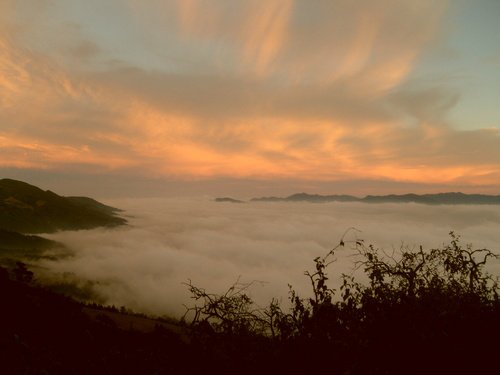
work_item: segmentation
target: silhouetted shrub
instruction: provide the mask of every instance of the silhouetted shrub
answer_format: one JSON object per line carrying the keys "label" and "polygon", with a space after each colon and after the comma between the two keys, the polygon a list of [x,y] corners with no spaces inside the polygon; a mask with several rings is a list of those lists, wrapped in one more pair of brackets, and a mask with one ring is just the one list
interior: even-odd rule
{"label": "silhouetted shrub", "polygon": [[[285,309],[274,299],[266,309],[257,308],[247,292],[251,284],[236,283],[223,295],[211,294],[189,282],[187,287],[198,304],[188,308],[186,312],[195,312],[192,321],[193,332],[201,332],[212,339],[222,335],[227,338],[257,336],[265,337],[273,349],[266,354],[286,364],[286,358],[305,361],[292,366],[295,370],[302,365],[305,369],[320,368],[326,358],[336,363],[335,369],[339,372],[376,373],[416,373],[430,370],[425,368],[433,363],[432,372],[440,371],[461,373],[467,369],[488,368],[488,363],[475,360],[495,353],[499,346],[496,342],[489,343],[488,339],[500,334],[499,281],[483,269],[489,260],[498,259],[498,255],[487,249],[474,249],[471,244],[462,245],[459,236],[452,232],[450,243],[438,248],[427,250],[401,246],[399,250],[389,253],[356,239],[348,241],[343,238],[338,245],[324,256],[314,259],[315,270],[304,272],[312,287],[312,296],[300,297],[290,285],[289,297],[292,307]],[[352,275],[341,274],[340,294],[328,286],[327,268],[334,262],[334,254],[340,248],[350,248],[356,255],[354,268],[365,273],[369,282],[362,284]],[[309,363],[306,358],[317,358]]]}
{"label": "silhouetted shrub", "polygon": [[16,280],[23,283],[28,283],[32,282],[34,275],[32,271],[28,270],[25,263],[19,261],[17,262],[16,263],[16,267],[13,271],[15,279]]}

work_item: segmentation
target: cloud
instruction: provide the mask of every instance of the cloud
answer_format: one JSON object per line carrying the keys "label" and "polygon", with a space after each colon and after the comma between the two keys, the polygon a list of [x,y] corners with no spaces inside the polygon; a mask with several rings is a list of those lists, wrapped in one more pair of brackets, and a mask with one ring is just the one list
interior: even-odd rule
{"label": "cloud", "polygon": [[[500,173],[498,155],[499,140],[496,130],[459,131],[449,124],[446,117],[460,98],[460,93],[440,84],[411,81],[409,77],[418,59],[442,32],[440,25],[447,8],[447,1],[397,1],[371,2],[278,0],[270,2],[242,1],[237,6],[231,1],[206,2],[200,0],[144,3],[131,0],[125,3],[109,1],[95,20],[86,17],[96,4],[73,8],[57,2],[45,2],[35,8],[13,2],[3,2],[0,48],[0,167],[10,167],[130,173],[139,176],[185,179],[202,178],[298,179],[328,181],[368,179],[440,183],[494,184]],[[104,19],[115,21],[103,27]]]}
{"label": "cloud", "polygon": [[[500,212],[497,206],[430,206],[414,204],[389,204],[335,203],[329,204],[249,203],[238,205],[216,203],[206,198],[177,199],[142,199],[114,201],[114,205],[127,209],[131,225],[120,229],[63,232],[47,236],[68,245],[75,253],[74,257],[53,261],[43,261],[38,264],[46,271],[45,278],[63,277],[64,273],[72,273],[77,279],[93,281],[95,290],[111,304],[124,305],[143,312],[181,316],[184,311],[182,304],[192,304],[187,288],[181,284],[189,279],[196,285],[216,293],[224,292],[240,275],[243,282],[258,280],[266,283],[254,287],[251,292],[258,303],[264,306],[273,297],[280,297],[286,305],[289,282],[303,296],[310,296],[310,285],[303,272],[312,268],[312,259],[325,254],[338,243],[345,230],[353,226],[362,232],[348,232],[346,239],[362,238],[367,242],[390,251],[403,243],[409,246],[439,247],[448,241],[448,231],[453,230],[462,235],[463,243],[471,243],[478,248],[485,247],[498,252]],[[329,267],[329,276],[333,286],[338,285],[339,274],[352,272],[353,263],[352,251],[347,247],[336,252],[337,261]],[[500,274],[500,265],[497,261],[489,271]]]}
{"label": "cloud", "polygon": [[439,86],[431,86],[420,88],[415,84],[410,84],[394,92],[389,100],[393,102],[395,108],[400,110],[402,114],[413,118],[416,123],[423,122],[428,122],[438,124],[443,124],[446,120],[446,116],[449,112],[456,104],[460,100],[460,96],[457,91]]}

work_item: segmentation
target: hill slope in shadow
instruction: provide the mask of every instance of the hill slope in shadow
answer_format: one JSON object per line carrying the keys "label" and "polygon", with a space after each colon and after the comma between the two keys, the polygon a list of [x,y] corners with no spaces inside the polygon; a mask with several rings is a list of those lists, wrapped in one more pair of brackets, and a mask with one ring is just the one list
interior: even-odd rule
{"label": "hill slope in shadow", "polygon": [[126,224],[126,220],[117,216],[118,209],[105,205],[88,197],[63,197],[49,190],[45,191],[37,187],[24,182],[10,179],[1,179],[0,184],[0,228],[8,231],[24,233],[48,233],[60,230],[67,230],[90,229],[103,226],[110,227]]}

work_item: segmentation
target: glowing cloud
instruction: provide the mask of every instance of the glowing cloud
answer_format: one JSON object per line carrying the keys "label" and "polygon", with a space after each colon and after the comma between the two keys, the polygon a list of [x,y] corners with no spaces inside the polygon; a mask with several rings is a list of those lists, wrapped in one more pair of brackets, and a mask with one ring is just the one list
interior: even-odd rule
{"label": "glowing cloud", "polygon": [[458,100],[458,92],[432,83],[415,85],[412,76],[421,55],[441,37],[448,1],[363,1],[247,0],[242,2],[187,0],[145,3],[131,0],[125,4],[111,0],[101,12],[121,21],[104,25],[89,18],[98,2],[74,8],[52,1],[31,10],[27,3],[4,2],[1,9],[0,48],[0,166],[54,169],[122,170],[126,173],[183,179],[224,177],[270,179],[289,178],[308,180],[375,179],[436,183],[498,184],[500,180],[499,130],[456,130],[446,117]]}

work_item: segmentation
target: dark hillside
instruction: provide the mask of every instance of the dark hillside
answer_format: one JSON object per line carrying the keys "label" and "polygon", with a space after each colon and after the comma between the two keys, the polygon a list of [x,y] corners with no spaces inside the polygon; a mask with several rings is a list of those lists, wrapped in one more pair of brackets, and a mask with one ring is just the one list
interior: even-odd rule
{"label": "dark hillside", "polygon": [[10,279],[6,269],[0,267],[0,297],[2,304],[0,311],[0,373],[5,374],[135,374],[174,373],[194,373],[197,365],[190,360],[186,344],[174,333],[161,328],[145,334],[138,331],[118,329],[112,320],[103,314],[94,319],[89,318],[82,310],[84,306],[65,297],[26,283]]}
{"label": "dark hillside", "polygon": [[0,229],[0,250],[32,249],[36,249],[45,250],[59,245],[57,242],[33,235],[25,235]]}
{"label": "dark hillside", "polygon": [[23,182],[9,179],[1,179],[0,184],[0,228],[5,230],[26,233],[44,233],[60,230],[68,230],[89,229],[104,226],[110,227],[125,224],[126,220],[116,216],[118,210],[100,203],[92,199],[84,197],[72,197],[68,198],[60,196],[50,191],[44,191],[36,187]]}
{"label": "dark hillside", "polygon": [[101,212],[105,214],[112,215],[122,211],[120,209],[106,205],[91,198],[85,197],[70,196],[68,197],[64,197],[72,203],[80,207],[97,211]]}
{"label": "dark hillside", "polygon": [[14,265],[17,261],[29,261],[46,257],[60,257],[70,254],[69,250],[62,244],[36,235],[27,235],[0,229],[0,265],[10,266]]}

